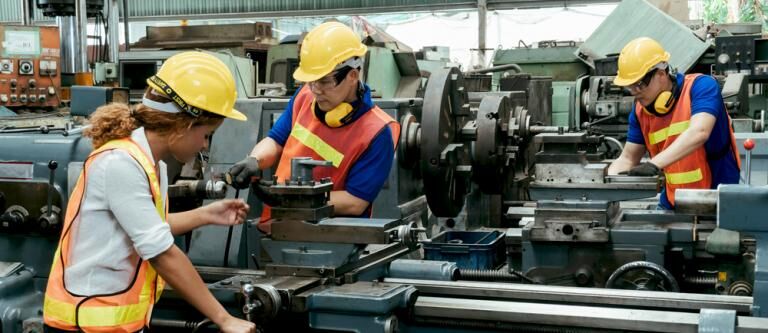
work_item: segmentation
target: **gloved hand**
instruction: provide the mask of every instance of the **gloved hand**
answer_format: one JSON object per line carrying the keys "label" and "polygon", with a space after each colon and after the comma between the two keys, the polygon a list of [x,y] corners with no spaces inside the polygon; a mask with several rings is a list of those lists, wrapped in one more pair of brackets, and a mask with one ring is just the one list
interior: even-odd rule
{"label": "gloved hand", "polygon": [[252,177],[259,177],[261,173],[259,166],[259,162],[257,158],[249,156],[232,166],[227,173],[226,177],[227,179],[227,183],[238,189],[247,189],[253,181]]}
{"label": "gloved hand", "polygon": [[654,164],[650,162],[644,162],[630,169],[627,173],[627,175],[632,176],[657,176],[661,174],[661,170]]}

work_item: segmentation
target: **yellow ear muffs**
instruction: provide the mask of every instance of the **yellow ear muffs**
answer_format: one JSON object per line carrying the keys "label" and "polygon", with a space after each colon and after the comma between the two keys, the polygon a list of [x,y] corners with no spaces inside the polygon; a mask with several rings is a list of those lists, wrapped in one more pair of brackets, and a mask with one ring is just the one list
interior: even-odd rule
{"label": "yellow ear muffs", "polygon": [[[350,121],[353,115],[354,107],[350,103],[342,102],[332,110],[325,112],[324,119],[327,126],[334,128],[340,127],[342,126]],[[316,105],[314,100],[311,107],[314,111]]]}
{"label": "yellow ear muffs", "polygon": [[659,116],[663,116],[670,112],[674,107],[676,103],[679,92],[677,88],[678,87],[676,79],[672,76],[672,82],[673,82],[671,91],[662,91],[650,105],[645,106],[645,110],[652,115]]}
{"label": "yellow ear muffs", "polygon": [[663,115],[668,113],[672,108],[675,103],[675,99],[674,94],[670,91],[662,91],[657,97],[654,103],[654,107],[656,112]]}

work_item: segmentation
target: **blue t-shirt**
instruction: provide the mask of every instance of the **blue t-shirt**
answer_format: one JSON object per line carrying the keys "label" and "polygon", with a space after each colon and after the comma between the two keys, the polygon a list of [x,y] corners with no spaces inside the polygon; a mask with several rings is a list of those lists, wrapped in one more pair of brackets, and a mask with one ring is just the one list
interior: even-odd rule
{"label": "blue t-shirt", "polygon": [[[389,126],[385,126],[374,138],[367,149],[350,168],[347,178],[345,190],[354,196],[372,203],[385,183],[393,163],[394,155],[394,149],[391,130]],[[292,129],[292,113],[295,96],[301,90],[300,88],[289,102],[286,108],[268,134],[268,136],[284,147]],[[355,110],[352,119],[352,123],[374,107],[371,95],[370,88],[366,84],[361,98],[351,104]],[[367,217],[366,212],[360,216]]]}
{"label": "blue t-shirt", "polygon": [[[739,169],[731,147],[729,121],[717,81],[709,75],[701,75],[694,80],[690,92],[692,116],[702,112],[710,114],[716,118],[716,122],[704,146],[708,157],[712,178],[712,189],[716,189],[719,184],[738,184],[740,175]],[[629,116],[629,126],[627,141],[632,143],[645,145],[644,137],[633,104],[633,109]],[[666,191],[662,189],[660,200],[660,205],[666,209],[673,208],[666,195]],[[682,87],[685,75],[678,73],[676,78],[678,87]]]}

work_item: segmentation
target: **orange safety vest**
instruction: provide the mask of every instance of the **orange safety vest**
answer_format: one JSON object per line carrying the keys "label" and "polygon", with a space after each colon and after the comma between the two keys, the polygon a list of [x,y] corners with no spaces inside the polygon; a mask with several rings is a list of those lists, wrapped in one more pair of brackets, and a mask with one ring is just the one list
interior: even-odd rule
{"label": "orange safety vest", "polygon": [[[390,127],[393,144],[396,150],[399,137],[400,127],[396,121],[376,106],[364,114],[353,122],[337,128],[330,127],[318,120],[312,107],[313,95],[306,84],[295,97],[293,102],[292,117],[292,129],[288,139],[283,149],[276,173],[278,183],[290,178],[291,168],[291,159],[295,157],[310,157],[316,160],[324,160],[333,162],[333,167],[318,167],[313,170],[314,179],[330,178],[333,183],[333,191],[344,190],[349,170],[368,147],[372,141],[386,126]],[[263,222],[270,219],[270,208],[265,205],[261,220]]]}
{"label": "orange safety vest", "polygon": [[167,205],[163,204],[159,178],[150,157],[134,142],[127,138],[110,141],[92,152],[86,160],[68,204],[60,242],[55,254],[46,290],[44,305],[44,321],[46,325],[62,330],[90,332],[137,332],[149,324],[152,307],[162,293],[164,282],[148,261],[138,259],[136,271],[131,282],[124,290],[104,295],[76,295],[67,290],[65,283],[65,272],[69,264],[71,245],[71,228],[77,222],[87,181],[86,171],[89,167],[94,157],[106,151],[118,149],[128,152],[143,168],[149,180],[151,194],[156,208],[163,221],[167,221]]}
{"label": "orange safety vest", "polygon": [[[682,133],[689,127],[691,116],[691,101],[690,94],[694,81],[700,74],[685,75],[684,83],[674,109],[665,115],[660,117],[650,114],[638,101],[635,110],[644,138],[646,147],[652,158],[669,147],[677,138]],[[666,183],[665,189],[668,200],[674,206],[676,189],[710,189],[712,185],[712,178],[707,155],[704,144],[688,155],[664,168]],[[728,118],[731,141],[731,150],[740,168],[740,160],[733,130],[730,124],[730,116],[726,114]]]}

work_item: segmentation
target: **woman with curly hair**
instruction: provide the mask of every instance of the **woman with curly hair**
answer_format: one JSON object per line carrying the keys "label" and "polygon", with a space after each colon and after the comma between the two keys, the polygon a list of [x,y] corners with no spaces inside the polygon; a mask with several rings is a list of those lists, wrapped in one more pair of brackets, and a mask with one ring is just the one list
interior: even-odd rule
{"label": "woman with curly hair", "polygon": [[201,52],[183,52],[168,59],[156,75],[147,80],[149,85],[142,102],[133,108],[123,104],[111,104],[98,108],[91,118],[91,126],[84,134],[92,139],[94,150],[88,157],[69,201],[59,245],[55,255],[45,295],[44,320],[47,332],[139,332],[148,327],[153,306],[159,297],[166,281],[190,303],[225,332],[255,332],[255,324],[231,316],[208,290],[188,258],[174,243],[173,235],[180,235],[202,225],[232,225],[244,222],[249,206],[241,200],[222,200],[187,212],[168,214],[166,159],[173,158],[181,162],[191,161],[208,144],[210,135],[227,118],[244,121],[247,117],[233,108],[236,99],[235,84],[227,66],[214,57]]}

